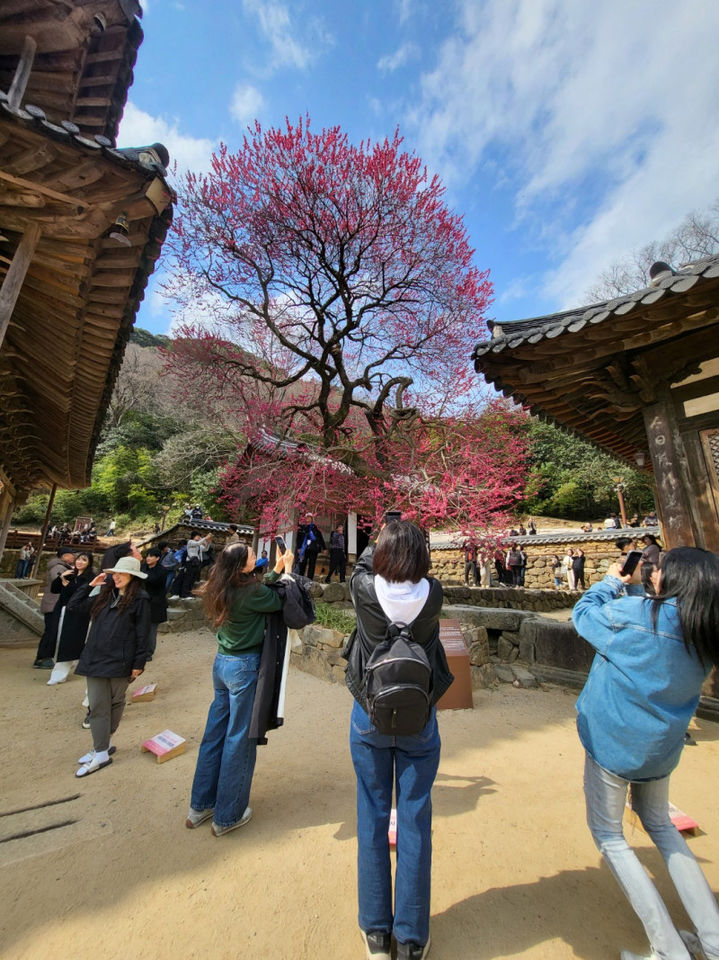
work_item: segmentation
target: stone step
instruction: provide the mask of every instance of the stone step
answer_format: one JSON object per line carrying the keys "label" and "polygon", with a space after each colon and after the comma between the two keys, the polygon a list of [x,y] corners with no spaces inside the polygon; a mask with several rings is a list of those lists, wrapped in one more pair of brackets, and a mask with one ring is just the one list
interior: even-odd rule
{"label": "stone step", "polygon": [[0,605],[9,615],[29,628],[40,637],[44,631],[45,625],[43,617],[36,605],[30,605],[25,602],[25,598],[20,598],[16,595],[23,591],[8,589],[8,583],[0,583]]}

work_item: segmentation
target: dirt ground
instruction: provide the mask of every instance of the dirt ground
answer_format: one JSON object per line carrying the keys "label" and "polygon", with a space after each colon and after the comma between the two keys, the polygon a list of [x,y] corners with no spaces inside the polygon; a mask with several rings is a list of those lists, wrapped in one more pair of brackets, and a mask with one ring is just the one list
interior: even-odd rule
{"label": "dirt ground", "polygon": [[[350,693],[294,670],[290,677],[287,722],[260,751],[251,800],[255,818],[244,829],[214,839],[207,824],[192,832],[184,827],[190,783],[211,691],[212,636],[206,633],[161,637],[156,658],[142,679],[160,684],[154,702],[129,705],[116,738],[115,763],[85,780],[75,780],[76,758],[90,748],[90,734],[81,728],[83,684],[77,677],[58,687],[46,687],[46,672],[31,669],[32,649],[0,649],[2,799],[0,803],[1,953],[4,960],[92,960],[134,957],[140,960],[237,960],[246,958],[362,960],[363,952],[356,921],[354,781],[347,745]],[[581,783],[583,757],[574,731],[574,693],[554,687],[531,691],[506,686],[476,693],[474,711],[441,712],[442,759],[435,792],[432,934],[434,960],[487,960],[500,957],[617,959],[621,947],[644,951],[644,934],[594,847],[584,823]],[[719,889],[718,725],[698,720],[695,747],[687,748],[673,782],[673,801],[697,819],[704,833],[690,840],[714,890]],[[628,828],[644,864],[659,876],[659,885],[678,924],[688,924],[656,853],[641,830]],[[142,740],[167,728],[187,738],[187,753],[162,765],[139,750]]]}

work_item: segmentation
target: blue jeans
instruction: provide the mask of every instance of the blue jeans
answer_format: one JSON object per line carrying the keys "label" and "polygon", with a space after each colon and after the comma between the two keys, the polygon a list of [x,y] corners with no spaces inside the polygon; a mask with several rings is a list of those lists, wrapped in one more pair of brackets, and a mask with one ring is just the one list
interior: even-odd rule
{"label": "blue jeans", "polygon": [[[355,700],[352,712],[350,730],[350,749],[357,780],[357,808],[359,927],[365,931],[393,932],[396,940],[402,943],[413,942],[424,946],[429,937],[431,871],[431,825],[432,813],[431,790],[438,769],[441,743],[434,708],[427,726],[418,735],[399,737],[377,734],[366,713]],[[393,785],[396,789],[397,823],[396,871],[393,915],[390,854],[388,832],[392,801]]]}
{"label": "blue jeans", "polygon": [[[628,782],[602,768],[587,753],[585,767],[584,784],[588,825],[597,846],[634,910],[642,922],[654,953],[662,960],[688,960],[689,954],[677,932],[662,900],[648,875],[624,838],[622,825]],[[632,807],[664,859],[675,887],[709,957],[719,957],[719,908],[712,892],[696,860],[679,831],[672,825],[668,811],[669,776],[662,779],[631,784]]]}
{"label": "blue jeans", "polygon": [[191,795],[191,808],[200,811],[214,809],[214,822],[221,827],[232,826],[240,820],[248,804],[256,756],[256,741],[248,738],[260,660],[260,654],[249,654],[230,656],[217,653],[213,668],[213,681],[215,697],[210,707],[205,730],[199,751]]}

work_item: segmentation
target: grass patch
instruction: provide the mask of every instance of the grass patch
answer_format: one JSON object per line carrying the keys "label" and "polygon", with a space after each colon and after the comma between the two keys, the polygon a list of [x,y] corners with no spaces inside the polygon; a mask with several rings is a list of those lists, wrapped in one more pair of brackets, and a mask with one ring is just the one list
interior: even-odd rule
{"label": "grass patch", "polygon": [[316,618],[315,623],[323,627],[333,629],[346,635],[350,633],[354,628],[356,624],[356,619],[354,613],[344,609],[339,609],[332,605],[321,601],[317,601],[315,607]]}

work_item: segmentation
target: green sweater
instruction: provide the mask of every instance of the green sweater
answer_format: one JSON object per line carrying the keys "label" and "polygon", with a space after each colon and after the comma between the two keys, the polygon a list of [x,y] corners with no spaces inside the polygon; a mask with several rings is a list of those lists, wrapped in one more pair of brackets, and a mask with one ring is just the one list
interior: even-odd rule
{"label": "green sweater", "polygon": [[264,614],[282,609],[282,600],[279,594],[265,585],[277,581],[280,575],[272,571],[263,577],[263,584],[250,585],[237,589],[232,599],[228,617],[217,632],[219,652],[226,655],[235,655],[260,652],[264,638],[265,619]]}

